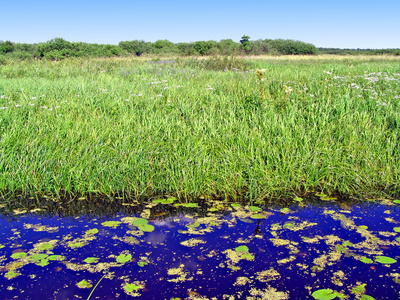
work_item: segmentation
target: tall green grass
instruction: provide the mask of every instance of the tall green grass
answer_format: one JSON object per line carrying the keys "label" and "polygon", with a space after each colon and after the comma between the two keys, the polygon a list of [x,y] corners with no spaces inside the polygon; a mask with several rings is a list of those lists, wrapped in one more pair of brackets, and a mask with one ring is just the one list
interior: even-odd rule
{"label": "tall green grass", "polygon": [[[172,59],[162,62],[139,59],[70,59],[59,62],[43,61],[16,61],[0,66],[0,177],[0,192],[5,193],[50,193],[58,195],[92,193],[112,195],[117,193],[133,197],[147,197],[166,194],[188,199],[199,196],[255,199],[303,194],[314,191],[336,192],[353,195],[362,194],[380,195],[399,193],[400,87],[400,66],[397,60],[370,61],[353,59],[337,61],[260,59],[248,61],[222,58],[201,59]],[[265,69],[262,81],[263,97],[260,96],[260,86],[255,69]]]}

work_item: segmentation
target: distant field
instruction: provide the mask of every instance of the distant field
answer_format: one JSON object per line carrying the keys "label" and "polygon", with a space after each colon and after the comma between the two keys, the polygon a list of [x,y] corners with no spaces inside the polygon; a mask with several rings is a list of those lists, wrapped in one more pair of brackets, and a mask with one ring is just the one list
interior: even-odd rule
{"label": "distant field", "polygon": [[354,196],[393,196],[400,192],[400,56],[343,56],[319,55],[315,56],[259,56],[247,58],[212,57],[208,58],[159,58],[143,57],[98,59],[67,59],[60,61],[11,61],[0,67],[0,189],[2,193],[47,193],[60,196],[75,194],[122,194],[132,197],[151,197],[155,195],[173,195],[183,199],[206,197],[245,198],[252,201],[269,197],[298,196],[311,192],[341,193]]}

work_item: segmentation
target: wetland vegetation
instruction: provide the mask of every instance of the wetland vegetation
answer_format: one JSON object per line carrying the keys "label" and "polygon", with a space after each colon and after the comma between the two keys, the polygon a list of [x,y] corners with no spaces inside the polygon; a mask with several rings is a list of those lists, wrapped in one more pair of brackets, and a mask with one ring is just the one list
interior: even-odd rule
{"label": "wetland vegetation", "polygon": [[72,58],[59,61],[8,59],[0,68],[0,284],[4,299],[129,299],[133,297],[153,299],[394,299],[399,297],[400,271],[398,266],[400,241],[399,208],[400,58],[395,56],[249,56],[243,57],[156,57]]}
{"label": "wetland vegetation", "polygon": [[182,199],[213,198],[246,199],[250,201],[260,201],[272,197],[295,197],[317,192],[329,194],[396,197],[399,191],[400,68],[397,56],[333,58],[329,56],[213,57],[206,58],[94,58],[90,59],[80,58],[57,61],[39,60],[29,61],[13,60],[0,67],[0,190],[3,195],[14,194],[63,197],[106,195],[110,197],[146,198],[168,195]]}

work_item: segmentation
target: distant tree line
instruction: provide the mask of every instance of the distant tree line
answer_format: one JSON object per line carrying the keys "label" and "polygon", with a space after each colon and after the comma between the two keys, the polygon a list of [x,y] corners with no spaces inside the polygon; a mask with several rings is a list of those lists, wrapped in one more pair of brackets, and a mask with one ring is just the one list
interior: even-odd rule
{"label": "distant tree line", "polygon": [[319,53],[336,54],[387,54],[400,55],[400,49],[382,49],[378,50],[366,49],[351,49],[317,48],[311,44],[299,41],[279,39],[262,39],[251,41],[249,37],[244,35],[240,42],[236,42],[231,39],[225,39],[218,41],[199,41],[188,43],[176,43],[166,40],[158,40],[153,43],[140,40],[122,41],[117,45],[99,44],[92,44],[81,42],[70,42],[60,38],[55,38],[46,42],[37,44],[15,43],[8,41],[0,41],[0,57],[8,56],[13,58],[26,59],[43,59],[60,60],[69,57],[101,57],[124,56],[134,55],[139,56],[144,54],[163,55],[181,55],[185,56],[210,55],[260,55],[264,54],[279,55],[314,55]]}
{"label": "distant tree line", "polygon": [[325,54],[346,55],[367,55],[365,54],[372,55],[381,55],[385,54],[392,55],[400,55],[400,49],[395,49],[397,48],[391,49],[359,49],[361,48],[353,49],[349,49],[329,48],[318,48],[319,53],[321,54]]}
{"label": "distant tree line", "polygon": [[199,41],[188,43],[176,43],[166,40],[158,40],[153,43],[140,40],[122,41],[117,45],[97,44],[92,44],[81,42],[70,42],[60,38],[55,38],[46,42],[37,44],[15,43],[8,41],[0,41],[0,55],[5,55],[16,58],[25,59],[35,58],[42,59],[60,60],[69,57],[101,57],[124,56],[133,55],[140,56],[144,54],[196,56],[199,55],[233,55],[250,54],[254,55],[267,54],[307,54],[312,55],[318,53],[318,49],[313,45],[299,41],[277,39],[279,40],[262,40],[250,41],[248,36],[243,36],[241,42],[236,42],[231,39],[225,39],[218,41]]}

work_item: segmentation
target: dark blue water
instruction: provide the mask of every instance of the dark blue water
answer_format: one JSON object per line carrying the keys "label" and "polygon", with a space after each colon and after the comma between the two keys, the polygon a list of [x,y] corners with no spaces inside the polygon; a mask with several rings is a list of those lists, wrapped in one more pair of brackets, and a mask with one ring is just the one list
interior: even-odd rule
{"label": "dark blue water", "polygon": [[[12,222],[8,216],[0,218],[0,268],[1,299],[87,299],[98,281],[105,276],[94,290],[90,299],[177,299],[241,299],[315,299],[310,295],[318,289],[330,289],[353,299],[357,296],[353,288],[366,283],[364,294],[380,299],[399,299],[400,283],[400,243],[396,240],[400,235],[393,229],[400,226],[400,209],[396,206],[371,205],[367,206],[356,205],[346,211],[334,206],[321,207],[293,208],[286,214],[282,214],[279,209],[264,209],[265,220],[251,219],[253,213],[246,208],[232,209],[218,212],[200,213],[197,208],[170,212],[159,206],[150,208],[148,223],[155,227],[151,232],[142,231],[122,218],[128,216],[121,214],[108,218],[69,217],[63,218],[51,216],[39,217],[32,214],[17,216]],[[35,253],[56,254],[66,257],[63,261],[48,261],[46,266],[40,266],[26,258],[11,258],[12,253],[25,252],[29,256]],[[376,261],[376,256],[387,256],[398,261],[392,264],[383,264]],[[234,250],[241,245],[247,245],[250,258],[240,258],[241,252]],[[133,297],[122,286],[133,283],[139,287]],[[121,253],[133,256],[127,263],[117,263],[116,259]],[[52,242],[53,249],[37,250],[38,244]],[[123,222],[114,228],[101,225],[109,220]],[[83,280],[88,281],[93,285],[89,288],[80,288],[76,285]],[[84,240],[82,247],[72,248],[67,245]],[[89,257],[97,257],[98,261],[90,264],[83,261]],[[99,232],[88,236],[85,231],[96,228]],[[191,239],[195,239],[195,245],[180,244]],[[361,256],[373,261],[369,264],[360,261]],[[125,241],[126,237],[137,238],[136,243]],[[16,277],[8,278],[11,270],[17,273]],[[145,262],[145,266],[139,266],[137,262]],[[367,229],[358,229],[363,224]],[[137,214],[128,217],[141,217]]]}

